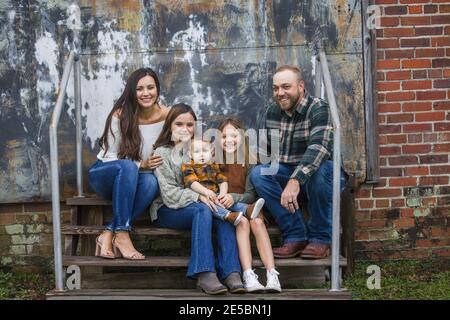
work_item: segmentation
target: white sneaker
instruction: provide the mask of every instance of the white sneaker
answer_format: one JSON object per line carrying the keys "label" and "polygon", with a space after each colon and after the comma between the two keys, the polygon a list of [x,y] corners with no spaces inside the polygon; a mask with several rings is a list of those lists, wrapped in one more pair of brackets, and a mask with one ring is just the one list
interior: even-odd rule
{"label": "white sneaker", "polygon": [[258,275],[254,273],[253,269],[249,269],[243,272],[243,280],[244,286],[247,292],[251,292],[255,293],[258,292],[262,292],[266,289],[265,288],[258,280]]}
{"label": "white sneaker", "polygon": [[252,220],[258,217],[259,214],[265,203],[265,200],[263,198],[259,198],[255,203],[254,207],[250,216],[251,221]]}
{"label": "white sneaker", "polygon": [[274,269],[270,270],[268,270],[266,274],[267,276],[267,283],[265,288],[266,292],[279,293],[282,291],[281,288],[281,286],[278,278],[279,272],[278,272]]}

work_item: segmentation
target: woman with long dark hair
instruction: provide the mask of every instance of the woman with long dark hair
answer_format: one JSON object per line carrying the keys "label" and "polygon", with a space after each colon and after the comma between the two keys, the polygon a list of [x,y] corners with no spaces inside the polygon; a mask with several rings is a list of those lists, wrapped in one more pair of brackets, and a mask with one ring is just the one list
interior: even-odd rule
{"label": "woman with long dark hair", "polygon": [[[159,197],[152,204],[150,210],[152,222],[159,227],[192,231],[191,246],[191,254],[188,267],[187,276],[193,279],[197,279],[197,287],[208,294],[221,294],[227,292],[227,288],[233,293],[241,293],[245,292],[240,276],[240,266],[236,241],[235,228],[232,224],[218,219],[214,219],[211,210],[216,210],[216,204],[208,198],[195,192],[189,188],[184,188],[181,166],[183,158],[183,146],[188,145],[194,135],[196,116],[191,107],[185,104],[179,104],[172,106],[160,135],[155,144],[155,154],[160,156],[163,160],[162,165],[155,170],[161,192]],[[213,248],[212,233],[213,227],[216,231],[217,239],[217,265]]]}
{"label": "woman with long dark hair", "polygon": [[97,194],[104,198],[112,200],[113,218],[104,231],[96,240],[96,255],[105,258],[115,258],[121,256],[126,259],[138,260],[146,258],[135,249],[130,238],[129,233],[133,220],[148,207],[157,196],[159,191],[157,181],[152,171],[162,163],[162,158],[153,155],[153,144],[161,131],[169,109],[159,103],[160,85],[156,72],[149,68],[140,68],[132,73],[129,77],[123,92],[113,107],[107,118],[104,130],[99,142],[101,149],[97,156],[97,160],[89,169],[89,180],[91,186]]}

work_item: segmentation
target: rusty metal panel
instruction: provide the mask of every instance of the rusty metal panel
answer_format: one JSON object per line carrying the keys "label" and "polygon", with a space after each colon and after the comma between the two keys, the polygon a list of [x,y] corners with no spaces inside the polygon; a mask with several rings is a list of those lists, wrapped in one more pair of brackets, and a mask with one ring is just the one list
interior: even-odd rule
{"label": "rusty metal panel", "polygon": [[[48,200],[50,195],[48,125],[57,92],[65,57],[73,46],[81,51],[84,148],[83,152],[85,171],[98,150],[97,143],[107,115],[124,86],[128,74],[137,67],[150,66],[160,75],[162,85],[162,100],[169,105],[182,101],[192,105],[201,119],[213,126],[219,115],[235,115],[241,118],[248,127],[254,127],[271,96],[271,74],[277,66],[288,63],[298,65],[304,69],[307,89],[314,93],[313,47],[317,39],[324,39],[343,124],[343,157],[346,170],[356,175],[359,181],[364,180],[365,170],[363,82],[363,66],[361,36],[361,9],[359,0],[327,0],[305,1],[283,0],[224,0],[220,1],[192,0],[187,1],[177,0],[81,0],[74,6],[72,1],[0,0],[0,153],[0,202]],[[73,86],[72,80],[68,88],[66,111],[62,115],[59,132],[61,175],[64,196],[75,194],[75,144]]]}

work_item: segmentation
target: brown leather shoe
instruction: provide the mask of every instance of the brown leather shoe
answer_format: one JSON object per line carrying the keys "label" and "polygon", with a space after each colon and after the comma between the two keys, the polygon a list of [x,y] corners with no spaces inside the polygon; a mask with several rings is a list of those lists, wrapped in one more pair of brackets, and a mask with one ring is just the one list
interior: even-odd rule
{"label": "brown leather shoe", "polygon": [[274,257],[279,258],[291,258],[301,254],[304,249],[307,245],[308,241],[296,241],[292,242],[289,242],[278,248],[274,248],[273,251]]}
{"label": "brown leather shoe", "polygon": [[320,259],[328,257],[330,254],[330,245],[328,244],[314,243],[309,243],[303,251],[301,255],[301,258],[312,259]]}
{"label": "brown leather shoe", "polygon": [[225,217],[225,221],[227,221],[237,226],[241,220],[243,213],[241,212],[229,212]]}

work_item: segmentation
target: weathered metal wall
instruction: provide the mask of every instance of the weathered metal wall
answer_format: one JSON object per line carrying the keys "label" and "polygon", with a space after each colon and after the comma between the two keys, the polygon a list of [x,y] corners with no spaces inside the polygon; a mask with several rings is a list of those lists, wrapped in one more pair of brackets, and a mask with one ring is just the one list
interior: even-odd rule
{"label": "weathered metal wall", "polygon": [[[361,46],[361,9],[359,0],[317,0],[305,1],[283,0],[224,0],[220,1],[142,0],[82,0],[78,1],[0,0],[0,155],[0,202],[45,200],[50,198],[48,126],[67,52],[75,46],[82,54],[82,81],[84,153],[84,164],[86,168],[95,157],[98,138],[101,134],[106,116],[123,88],[128,74],[137,67],[146,66],[154,68],[160,76],[162,84],[162,99],[168,106],[179,101],[191,104],[202,119],[213,125],[216,115],[235,115],[243,119],[247,127],[254,127],[271,95],[271,73],[279,64],[297,64],[304,69],[309,92],[314,92],[313,43],[320,38],[326,39],[330,67],[343,125],[344,162],[347,170],[364,179],[365,167],[362,51]],[[61,172],[64,195],[75,194],[75,149],[73,103],[73,82],[69,82],[66,110],[61,119],[59,134]]]}

